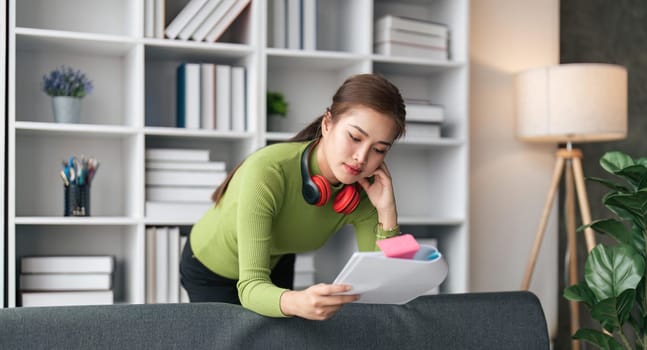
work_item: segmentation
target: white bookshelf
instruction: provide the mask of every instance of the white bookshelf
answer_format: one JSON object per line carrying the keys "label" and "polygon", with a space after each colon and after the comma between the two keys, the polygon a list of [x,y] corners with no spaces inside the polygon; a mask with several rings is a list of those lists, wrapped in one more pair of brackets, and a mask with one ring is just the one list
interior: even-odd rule
{"label": "white bookshelf", "polygon": [[[149,147],[210,149],[212,160],[225,160],[228,171],[251,152],[269,143],[285,140],[326,109],[336,88],[351,74],[374,72],[385,75],[399,86],[406,97],[427,97],[446,106],[446,121],[441,140],[401,139],[386,159],[393,174],[401,226],[420,237],[436,238],[451,268],[441,292],[465,292],[468,287],[468,143],[468,0],[317,0],[317,50],[296,50],[268,47],[268,1],[253,0],[242,16],[248,20],[237,20],[219,42],[209,43],[144,37],[144,1],[9,0],[8,136],[7,283],[3,287],[10,307],[19,305],[18,295],[19,257],[40,254],[96,254],[116,256],[115,297],[116,303],[145,303],[145,230],[152,225],[181,225],[184,233],[192,223],[146,218],[145,212],[144,152]],[[245,66],[247,73],[247,130],[240,132],[175,129],[175,74],[178,64],[187,61]],[[442,22],[449,25],[451,61],[380,56],[373,53],[373,22],[386,13]],[[83,70],[92,80],[96,89],[83,100],[81,125],[54,124],[49,97],[39,90],[42,76],[62,63]],[[63,185],[57,174],[62,160],[80,154],[92,155],[102,163],[91,189],[92,217],[76,218],[63,217]],[[265,91],[281,91],[290,104],[286,131],[266,132]],[[328,283],[341,268],[353,243],[346,242],[341,254],[324,249],[315,256],[316,279]],[[185,4],[187,0],[166,0],[167,21]]]}

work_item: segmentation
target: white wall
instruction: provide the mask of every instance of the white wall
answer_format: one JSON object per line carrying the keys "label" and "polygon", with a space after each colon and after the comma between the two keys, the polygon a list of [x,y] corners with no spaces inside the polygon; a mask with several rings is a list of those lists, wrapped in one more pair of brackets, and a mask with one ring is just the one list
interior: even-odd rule
{"label": "white wall", "polygon": [[[471,4],[470,41],[471,62],[470,103],[471,108],[470,205],[471,249],[470,286],[472,291],[519,290],[521,285],[527,262],[549,187],[554,165],[556,145],[531,144],[515,139],[514,102],[514,74],[528,68],[559,63],[559,0],[473,0]],[[557,329],[557,303],[562,291],[558,291],[557,212],[555,204],[545,235],[530,289],[540,297],[547,319],[549,331],[553,337]]]}

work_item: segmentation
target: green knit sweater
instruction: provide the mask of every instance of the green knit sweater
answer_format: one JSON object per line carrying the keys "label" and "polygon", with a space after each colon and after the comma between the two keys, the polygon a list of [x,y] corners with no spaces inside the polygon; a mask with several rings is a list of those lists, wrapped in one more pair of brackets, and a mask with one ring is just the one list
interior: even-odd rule
{"label": "green knit sweater", "polygon": [[[280,309],[280,296],[286,290],[273,285],[270,278],[271,270],[283,254],[300,253],[319,249],[337,231],[346,224],[353,224],[359,251],[376,250],[375,239],[387,238],[398,233],[382,230],[379,225],[376,211],[362,190],[360,205],[349,215],[337,214],[332,208],[332,199],[322,207],[307,204],[301,195],[300,157],[308,143],[302,142],[288,142],[267,146],[250,155],[237,170],[221,200],[194,225],[190,237],[190,243],[196,258],[212,271],[224,277],[236,280],[239,297],[243,306],[262,315],[277,317],[284,317]],[[310,174],[321,174],[316,159],[316,152],[312,152],[309,162]],[[333,198],[342,186],[332,186]]]}

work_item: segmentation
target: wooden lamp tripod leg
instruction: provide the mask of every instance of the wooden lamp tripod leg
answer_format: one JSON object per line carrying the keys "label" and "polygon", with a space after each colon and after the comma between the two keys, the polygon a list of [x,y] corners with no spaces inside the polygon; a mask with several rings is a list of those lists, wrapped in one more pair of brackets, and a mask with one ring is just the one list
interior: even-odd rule
{"label": "wooden lamp tripod leg", "polygon": [[550,210],[554,203],[554,198],[560,181],[564,166],[564,158],[558,155],[555,165],[551,184],[542,213],[539,226],[535,236],[535,238],[525,273],[521,288],[524,290],[528,290],[534,269],[545,231],[546,225],[550,214]]}
{"label": "wooden lamp tripod leg", "polygon": [[[569,285],[577,284],[578,273],[577,260],[577,247],[575,205],[575,194],[573,174],[572,159],[568,159],[566,166],[565,195],[566,224],[568,248],[568,266]],[[578,303],[574,301],[569,301],[571,325],[571,331],[573,335],[579,327],[579,310]],[[579,341],[574,338],[571,342],[571,349],[575,350],[580,349]]]}
{"label": "wooden lamp tripod leg", "polygon": [[[585,225],[592,223],[588,200],[583,173],[581,161],[582,154],[578,150],[578,153],[574,155],[572,159],[575,183],[577,188],[578,200],[582,222]],[[588,227],[584,231],[586,241],[587,251],[591,251],[595,247],[596,243],[594,232],[592,228]]]}

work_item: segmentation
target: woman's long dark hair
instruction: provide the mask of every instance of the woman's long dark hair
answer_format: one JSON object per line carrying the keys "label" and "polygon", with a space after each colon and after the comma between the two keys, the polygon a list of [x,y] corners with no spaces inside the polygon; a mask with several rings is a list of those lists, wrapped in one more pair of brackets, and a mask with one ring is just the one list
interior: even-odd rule
{"label": "woman's long dark hair", "polygon": [[[330,113],[333,123],[337,117],[355,106],[362,106],[370,108],[381,114],[389,117],[395,122],[396,134],[396,140],[405,134],[405,105],[398,88],[382,76],[375,74],[359,74],[350,77],[340,86],[333,97],[331,106],[325,111]],[[298,142],[314,140],[321,137],[321,125],[326,113],[324,113],[286,142]],[[231,179],[242,163],[241,161],[230,173],[212,195],[212,200],[217,204],[226,190]]]}

